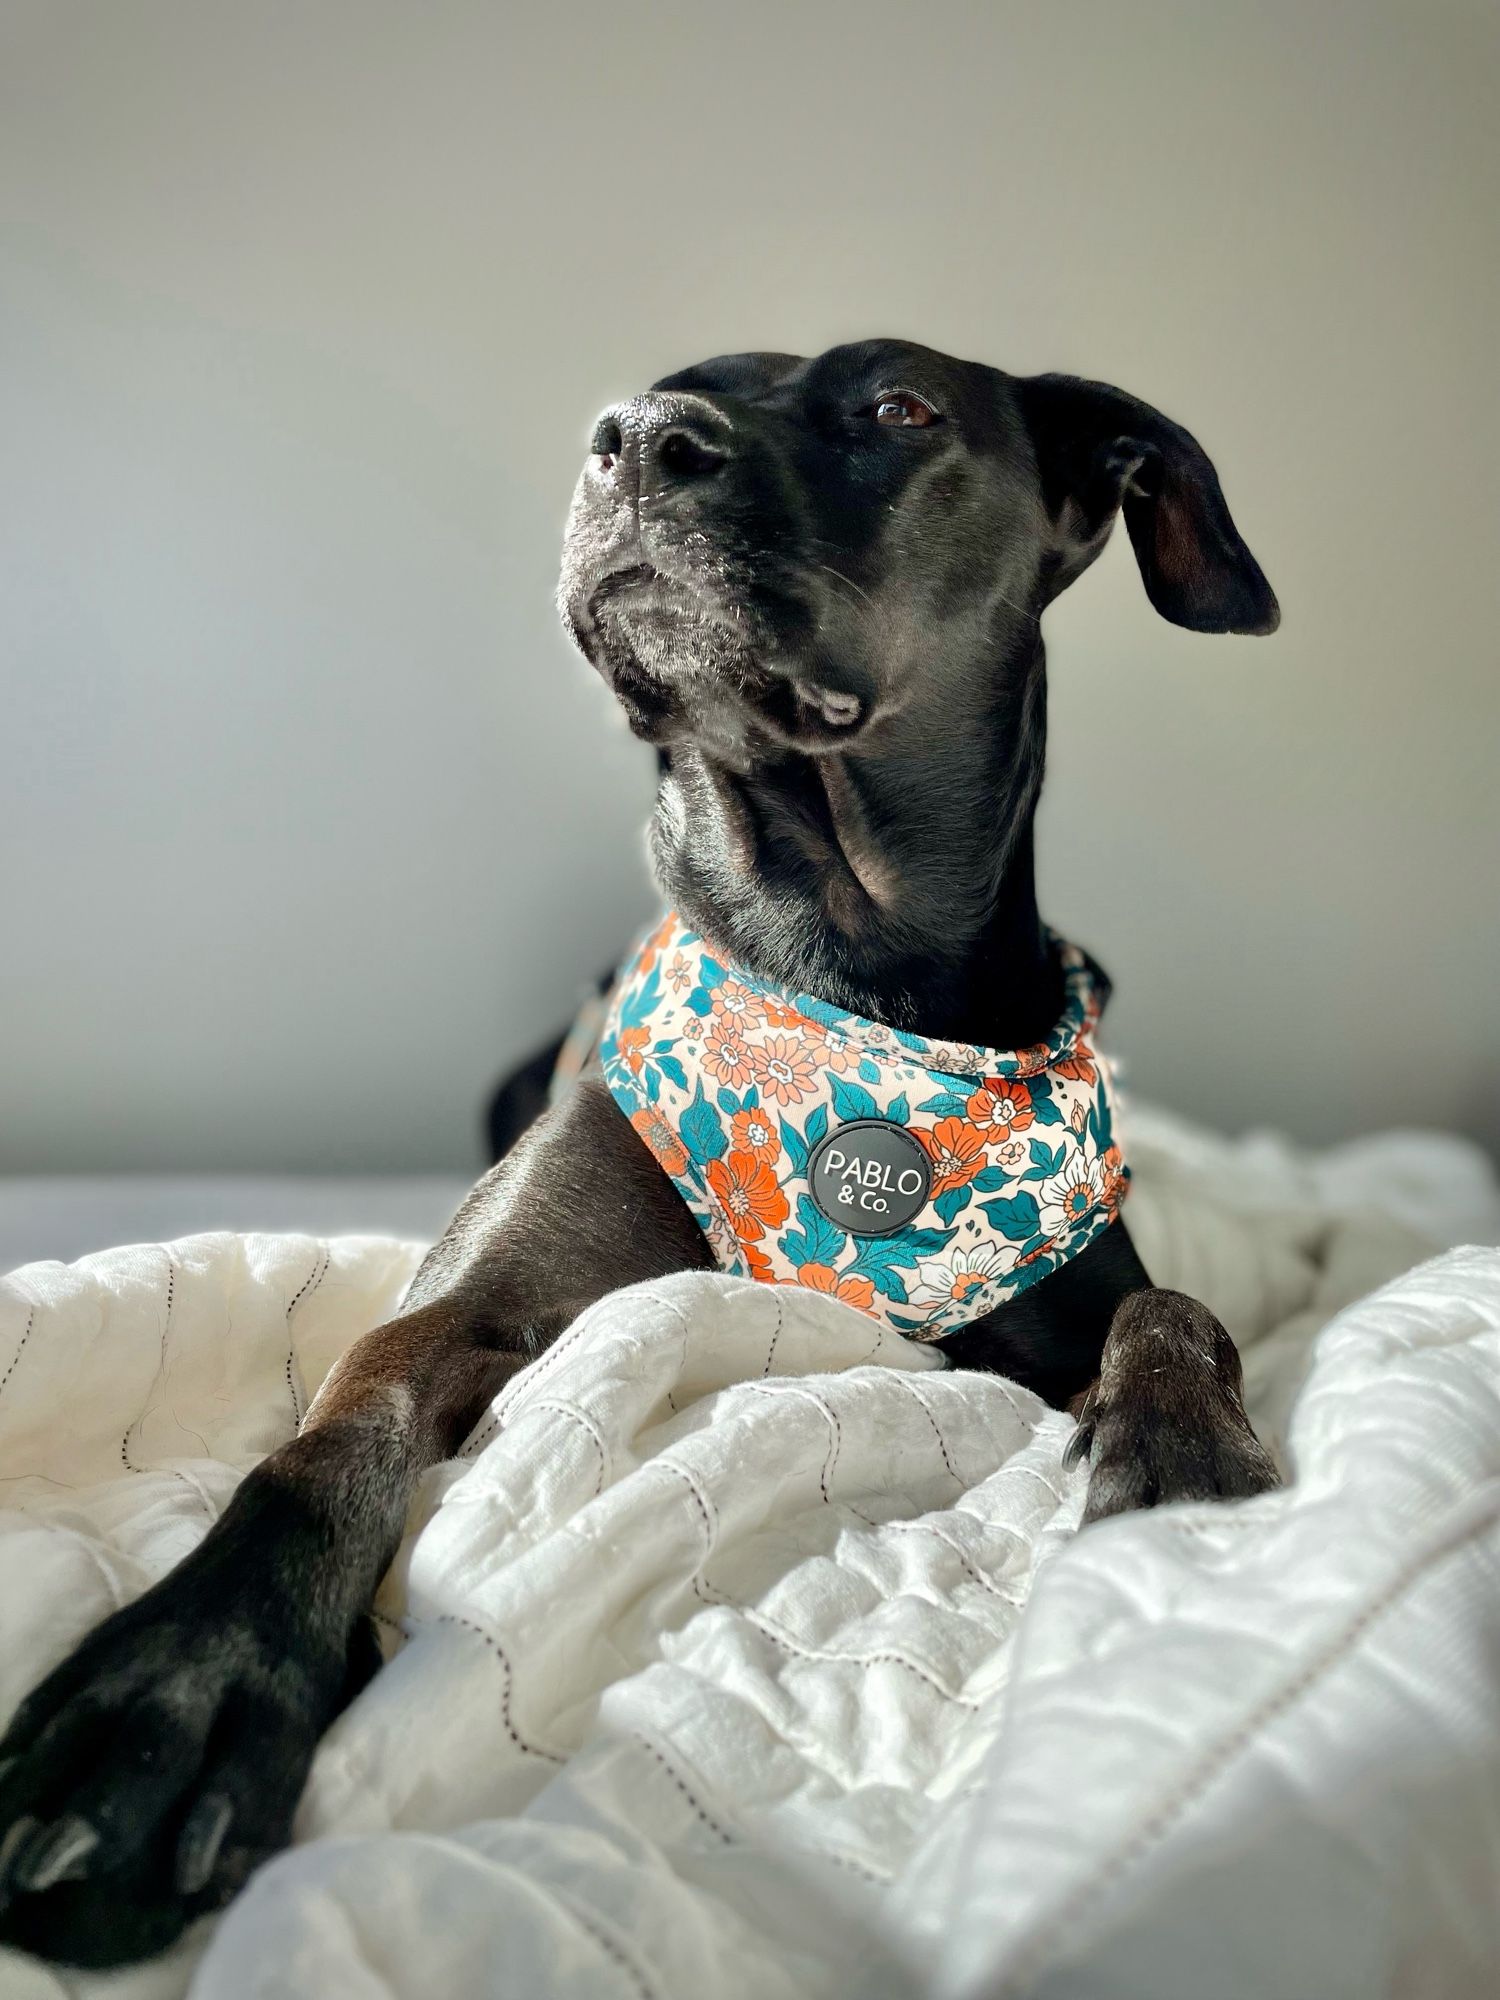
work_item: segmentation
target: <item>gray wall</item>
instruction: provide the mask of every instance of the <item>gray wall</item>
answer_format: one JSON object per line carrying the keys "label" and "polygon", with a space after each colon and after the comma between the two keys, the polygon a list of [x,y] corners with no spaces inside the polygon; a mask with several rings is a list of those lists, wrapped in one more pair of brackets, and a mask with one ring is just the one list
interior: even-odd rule
{"label": "gray wall", "polygon": [[428,1167],[470,1163],[484,1083],[548,1029],[649,900],[638,835],[649,772],[555,629],[550,600],[559,530],[593,409],[676,364],[733,346],[815,349],[844,337],[895,331],[1023,371],[1054,366],[1107,377],[1159,403],[1202,436],[1285,609],[1274,641],[1196,639],[1152,617],[1121,539],[1050,620],[1054,737],[1041,846],[1048,913],[1110,963],[1119,984],[1111,1035],[1138,1087],[1223,1127],[1269,1122],[1330,1138],[1403,1120],[1496,1131],[1497,1023],[1496,323],[1496,16],[1484,7],[1029,5],[639,7],[6,0],[0,6],[0,870],[0,1167]]}

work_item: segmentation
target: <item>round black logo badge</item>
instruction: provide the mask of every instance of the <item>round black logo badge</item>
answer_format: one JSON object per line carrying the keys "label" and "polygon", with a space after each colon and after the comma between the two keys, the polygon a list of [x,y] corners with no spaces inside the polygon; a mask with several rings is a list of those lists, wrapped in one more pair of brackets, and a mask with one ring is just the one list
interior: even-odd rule
{"label": "round black logo badge", "polygon": [[808,1174],[812,1195],[821,1212],[840,1227],[858,1236],[884,1236],[906,1227],[927,1201],[932,1167],[927,1153],[905,1127],[878,1119],[861,1119],[839,1126],[820,1142],[810,1157]]}

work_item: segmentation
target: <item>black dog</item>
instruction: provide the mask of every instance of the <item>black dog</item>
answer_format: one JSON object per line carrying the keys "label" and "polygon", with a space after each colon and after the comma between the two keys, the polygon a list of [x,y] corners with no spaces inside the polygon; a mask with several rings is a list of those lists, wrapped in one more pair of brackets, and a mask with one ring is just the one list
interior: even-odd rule
{"label": "black dog", "polygon": [[[1230,519],[1211,463],[1187,432],[1119,390],[1059,376],[1019,379],[900,342],[844,346],[812,361],[766,353],[717,360],[673,377],[601,419],[568,528],[560,599],[569,629],[663,763],[651,841],[659,884],[688,922],[756,976],[896,1027],[1004,1048],[1033,1044],[1058,1016],[1061,974],[1034,902],[1031,823],[1043,772],[1045,691],[1039,614],[1097,555],[1122,510],[1150,600],[1166,618],[1199,631],[1269,632],[1276,601]],[[11,1942],[74,1963],[106,1965],[153,1951],[230,1895],[285,1840],[318,1736],[373,1664],[363,1614],[398,1542],[415,1480],[459,1444],[501,1387],[593,1300],[618,1285],[710,1262],[700,1229],[597,1079],[584,1081],[479,1184],[418,1273],[400,1317],[359,1341],[325,1383],[298,1438],[257,1467],[199,1549],[143,1598],[105,1622],[23,1705],[0,1748],[0,1931]],[[1086,1518],[1175,1498],[1254,1493],[1276,1478],[1242,1411],[1236,1350],[1204,1306],[1154,1289],[1118,1221],[1054,1275],[943,1343],[951,1362],[1003,1372],[1084,1414],[1076,1443],[1093,1459]]]}

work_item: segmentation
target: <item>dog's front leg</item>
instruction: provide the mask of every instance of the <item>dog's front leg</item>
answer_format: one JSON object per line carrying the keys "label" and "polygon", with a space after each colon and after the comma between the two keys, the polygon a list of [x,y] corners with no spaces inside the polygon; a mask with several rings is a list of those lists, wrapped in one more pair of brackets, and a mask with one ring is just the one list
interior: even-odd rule
{"label": "dog's front leg", "polygon": [[1242,1368],[1236,1347],[1219,1320],[1200,1302],[1180,1292],[1152,1287],[1133,1291],[1116,1309],[1102,1352],[1097,1380],[1075,1405],[1080,1422],[1068,1450],[1069,1461],[1088,1457],[1091,1472],[1083,1523],[1170,1501],[1246,1497],[1280,1484],[1275,1465],[1253,1431],[1242,1400]]}
{"label": "dog's front leg", "polygon": [[0,1746],[0,1937],[74,1964],[110,1965],[162,1948],[195,1915],[223,1904],[264,1857],[286,1842],[317,1739],[370,1664],[363,1615],[399,1542],[415,1482],[426,1467],[454,1451],[498,1390],[585,1306],[619,1284],[707,1261],[702,1232],[599,1084],[584,1084],[477,1187],[418,1273],[401,1314],[351,1347],[319,1392],[298,1437],[257,1466],[199,1548],[151,1590],[101,1625],[25,1701]]}

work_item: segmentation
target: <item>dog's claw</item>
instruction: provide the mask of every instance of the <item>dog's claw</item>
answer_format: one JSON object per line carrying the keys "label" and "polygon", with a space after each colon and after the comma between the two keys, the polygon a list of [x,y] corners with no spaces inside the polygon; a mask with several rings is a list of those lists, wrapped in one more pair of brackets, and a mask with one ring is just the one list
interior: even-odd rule
{"label": "dog's claw", "polygon": [[175,1873],[178,1890],[185,1896],[196,1896],[206,1887],[213,1873],[222,1843],[234,1815],[230,1800],[219,1794],[206,1794],[193,1805],[178,1842]]}
{"label": "dog's claw", "polygon": [[87,1860],[100,1843],[99,1831],[78,1814],[70,1814],[53,1823],[38,1826],[16,1856],[12,1871],[15,1884],[26,1892],[39,1893],[63,1881],[81,1879],[85,1873]]}
{"label": "dog's claw", "polygon": [[18,1856],[41,1824],[34,1815],[22,1815],[13,1822],[0,1838],[0,1911],[4,1910],[11,1900],[15,1875],[14,1865]]}
{"label": "dog's claw", "polygon": [[1080,1410],[1075,1428],[1064,1449],[1062,1460],[1063,1468],[1070,1471],[1090,1459],[1095,1435],[1097,1391],[1091,1389]]}
{"label": "dog's claw", "polygon": [[1062,1461],[1065,1470],[1071,1470],[1089,1459],[1093,1434],[1093,1424],[1080,1420],[1064,1449]]}

